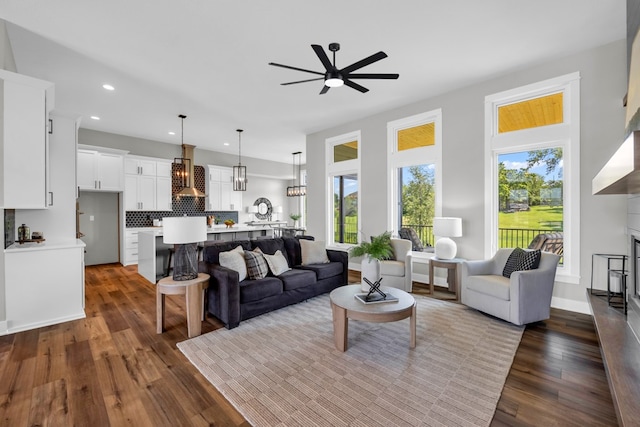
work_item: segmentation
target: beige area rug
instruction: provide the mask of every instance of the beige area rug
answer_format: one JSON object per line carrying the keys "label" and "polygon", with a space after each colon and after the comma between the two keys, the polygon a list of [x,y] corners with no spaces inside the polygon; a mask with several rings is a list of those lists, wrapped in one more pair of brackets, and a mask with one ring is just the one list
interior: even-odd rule
{"label": "beige area rug", "polygon": [[335,349],[330,305],[328,294],[242,322],[233,330],[222,329],[179,343],[178,347],[199,370],[242,414],[254,426],[485,426],[490,424],[507,375],[524,329],[490,318],[462,305],[417,296],[417,347],[409,349],[409,319],[390,323],[371,323],[349,320],[348,350],[343,353]]}

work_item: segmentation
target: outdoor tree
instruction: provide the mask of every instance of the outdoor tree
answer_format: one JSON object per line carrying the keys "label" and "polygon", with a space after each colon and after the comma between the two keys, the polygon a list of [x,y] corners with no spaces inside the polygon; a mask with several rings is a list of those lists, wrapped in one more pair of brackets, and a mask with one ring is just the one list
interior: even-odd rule
{"label": "outdoor tree", "polygon": [[407,224],[422,225],[431,225],[435,212],[435,182],[433,170],[426,165],[408,167],[411,178],[402,188],[403,223]]}

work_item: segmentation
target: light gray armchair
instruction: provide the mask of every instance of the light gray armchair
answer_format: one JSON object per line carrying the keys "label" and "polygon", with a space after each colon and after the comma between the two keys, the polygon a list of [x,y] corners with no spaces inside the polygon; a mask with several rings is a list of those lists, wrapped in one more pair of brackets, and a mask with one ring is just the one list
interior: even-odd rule
{"label": "light gray armchair", "polygon": [[499,249],[492,259],[477,261],[465,261],[462,267],[461,300],[463,304],[518,325],[522,325],[550,318],[550,307],[557,265],[560,257],[552,253],[542,252],[539,266],[535,269],[523,271],[514,271],[509,279],[501,274],[513,249]]}
{"label": "light gray armchair", "polygon": [[382,280],[380,285],[391,287],[398,288],[407,292],[412,292],[411,261],[411,256],[412,242],[409,240],[391,238],[391,244],[393,248],[394,256],[394,260],[388,260],[380,261],[380,268]]}

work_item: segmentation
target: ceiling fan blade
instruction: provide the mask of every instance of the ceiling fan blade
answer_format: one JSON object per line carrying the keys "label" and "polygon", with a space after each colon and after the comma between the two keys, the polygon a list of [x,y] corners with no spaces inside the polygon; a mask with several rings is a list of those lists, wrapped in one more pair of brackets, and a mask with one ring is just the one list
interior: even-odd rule
{"label": "ceiling fan blade", "polygon": [[348,86],[359,91],[363,93],[365,93],[369,91],[370,90],[362,86],[347,79],[344,79],[344,85]]}
{"label": "ceiling fan blade", "polygon": [[320,80],[324,80],[324,77],[320,77],[318,78],[309,79],[298,81],[289,82],[285,83],[281,83],[281,85],[290,85],[295,84],[308,82]]}
{"label": "ceiling fan blade", "polygon": [[313,44],[311,46],[320,60],[327,71],[331,71],[334,68],[322,46]]}
{"label": "ceiling fan blade", "polygon": [[368,57],[350,65],[340,70],[340,73],[344,75],[361,68],[378,61],[387,57],[387,54],[381,51]]}
{"label": "ceiling fan blade", "polygon": [[350,79],[398,79],[399,75],[400,74],[391,74],[387,73],[379,74],[363,74],[359,73],[357,74],[348,74],[343,77]]}
{"label": "ceiling fan blade", "polygon": [[300,71],[315,74],[324,76],[325,74],[326,73],[304,69],[296,67],[284,65],[276,63],[271,62],[267,64],[270,65],[298,71]]}
{"label": "ceiling fan blade", "polygon": [[329,91],[330,87],[325,85],[324,85],[322,89],[319,94],[321,95],[327,93]]}

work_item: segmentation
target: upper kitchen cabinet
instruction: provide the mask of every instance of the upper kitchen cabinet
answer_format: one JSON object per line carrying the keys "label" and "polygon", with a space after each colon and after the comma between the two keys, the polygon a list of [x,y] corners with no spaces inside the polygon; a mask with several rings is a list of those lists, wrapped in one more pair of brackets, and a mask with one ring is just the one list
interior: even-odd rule
{"label": "upper kitchen cabinet", "polygon": [[124,202],[126,211],[169,211],[172,209],[171,204],[171,162],[168,160],[128,155],[125,159],[125,187]]}
{"label": "upper kitchen cabinet", "polygon": [[47,207],[51,199],[48,185],[49,168],[48,149],[50,124],[49,114],[54,104],[54,87],[52,83],[6,71],[0,69],[0,158],[0,207],[15,209],[42,209]]}
{"label": "upper kitchen cabinet", "polygon": [[233,191],[233,175],[232,168],[208,165],[207,168],[208,174],[206,182],[207,186],[206,190],[208,203],[208,209],[212,211],[237,211],[242,209],[242,192],[238,191]]}
{"label": "upper kitchen cabinet", "polygon": [[124,157],[126,151],[100,148],[85,146],[79,146],[77,164],[77,179],[79,190],[94,191],[119,192],[124,190]]}

